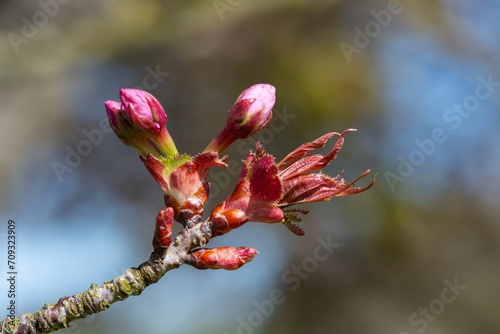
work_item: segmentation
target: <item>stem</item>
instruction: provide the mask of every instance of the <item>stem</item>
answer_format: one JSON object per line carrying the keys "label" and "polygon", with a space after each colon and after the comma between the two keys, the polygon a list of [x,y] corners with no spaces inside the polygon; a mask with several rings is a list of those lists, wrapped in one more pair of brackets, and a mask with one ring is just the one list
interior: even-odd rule
{"label": "stem", "polygon": [[25,313],[12,320],[7,318],[0,322],[1,334],[27,334],[50,333],[62,328],[66,328],[70,322],[105,310],[114,303],[125,299],[131,296],[141,294],[146,287],[157,282],[169,271],[177,268],[183,264],[183,260],[192,249],[206,245],[212,236],[211,225],[207,222],[200,222],[202,217],[196,216],[190,220],[196,224],[185,224],[190,227],[182,230],[171,245],[167,248],[164,256],[153,252],[148,260],[135,268],[129,268],[121,275],[111,280],[105,282],[100,286],[92,284],[89,289],[81,293],[68,297],[63,297],[53,304],[46,304],[33,314]]}
{"label": "stem", "polygon": [[163,128],[157,135],[153,137],[153,139],[158,147],[160,152],[163,156],[172,157],[174,157],[178,155],[178,151],[177,150],[174,142],[166,128]]}
{"label": "stem", "polygon": [[235,141],[239,139],[240,139],[236,134],[235,132],[231,130],[227,125],[209,144],[204,150],[206,152],[214,151],[220,153],[222,152],[228,147]]}

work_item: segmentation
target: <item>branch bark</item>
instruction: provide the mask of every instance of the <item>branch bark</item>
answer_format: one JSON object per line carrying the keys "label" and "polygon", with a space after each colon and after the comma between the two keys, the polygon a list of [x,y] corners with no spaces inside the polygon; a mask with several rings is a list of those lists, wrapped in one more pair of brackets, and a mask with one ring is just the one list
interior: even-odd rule
{"label": "branch bark", "polygon": [[27,334],[50,333],[68,327],[69,323],[75,320],[84,318],[89,315],[104,311],[114,303],[135,295],[141,294],[148,286],[157,282],[169,271],[182,265],[189,252],[195,248],[205,246],[212,237],[212,228],[210,222],[201,222],[201,216],[194,216],[185,226],[171,245],[167,248],[154,250],[149,259],[135,268],[129,268],[121,275],[111,280],[105,282],[100,286],[92,284],[89,289],[81,293],[68,297],[63,297],[53,304],[47,303],[34,314],[24,313],[14,319],[7,318],[0,322],[2,334]]}

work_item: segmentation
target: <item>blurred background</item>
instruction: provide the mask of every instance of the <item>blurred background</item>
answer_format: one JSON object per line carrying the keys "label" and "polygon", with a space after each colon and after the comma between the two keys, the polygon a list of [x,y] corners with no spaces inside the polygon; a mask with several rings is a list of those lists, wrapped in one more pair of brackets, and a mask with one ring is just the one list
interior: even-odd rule
{"label": "blurred background", "polygon": [[[255,83],[270,83],[278,89],[272,126],[257,136],[278,159],[302,143],[328,132],[356,128],[358,132],[348,134],[342,152],[324,172],[335,175],[342,170],[349,181],[368,168],[377,173],[376,185],[365,193],[307,206],[312,211],[300,225],[307,231],[304,237],[293,236],[283,225],[248,224],[228,235],[212,240],[213,245],[251,246],[261,251],[253,262],[234,272],[198,271],[186,266],[171,272],[141,295],[116,304],[105,312],[72,323],[65,333],[361,333],[384,334],[496,333],[500,331],[499,205],[500,119],[499,0],[368,1],[232,0],[199,1],[61,0],[19,1],[0,1],[0,164],[1,274],[7,273],[5,235],[9,218],[17,225],[17,314],[36,311],[45,303],[86,290],[93,283],[99,284],[148,259],[156,214],[163,207],[162,193],[131,148],[123,146],[106,125],[103,101],[117,100],[119,87],[141,87],[158,97],[168,113],[167,126],[180,151],[192,154],[201,151],[225,123],[225,114],[241,91]],[[211,207],[230,193],[239,172],[213,170]],[[229,161],[238,165],[253,144],[250,138],[231,147]],[[7,308],[7,282],[0,280],[2,309]]]}

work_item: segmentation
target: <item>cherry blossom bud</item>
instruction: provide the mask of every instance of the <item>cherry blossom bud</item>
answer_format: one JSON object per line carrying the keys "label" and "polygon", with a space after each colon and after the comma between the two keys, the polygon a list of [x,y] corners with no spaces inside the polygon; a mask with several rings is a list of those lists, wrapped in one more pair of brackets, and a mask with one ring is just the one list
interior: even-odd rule
{"label": "cherry blossom bud", "polygon": [[236,270],[253,259],[255,255],[259,253],[256,249],[245,247],[234,248],[234,247],[227,246],[225,247],[214,248],[210,249],[204,248],[196,250],[188,254],[184,262],[192,266],[197,269],[215,269]]}
{"label": "cherry blossom bud", "polygon": [[147,92],[136,89],[128,89],[122,88],[120,91],[120,98],[121,102],[113,101],[106,101],[105,104],[106,111],[111,127],[119,138],[125,145],[132,146],[139,150],[144,157],[149,153],[157,156],[174,156],[178,153],[175,145],[166,128],[165,124],[167,117],[163,108],[158,100],[153,96]]}
{"label": "cherry blossom bud", "polygon": [[239,139],[244,139],[249,137],[267,125],[272,117],[272,111],[275,101],[275,89],[272,85],[266,84],[256,84],[245,90],[240,94],[232,108],[228,112],[227,123],[224,129],[212,141],[204,151],[211,151],[222,152],[235,141]]}

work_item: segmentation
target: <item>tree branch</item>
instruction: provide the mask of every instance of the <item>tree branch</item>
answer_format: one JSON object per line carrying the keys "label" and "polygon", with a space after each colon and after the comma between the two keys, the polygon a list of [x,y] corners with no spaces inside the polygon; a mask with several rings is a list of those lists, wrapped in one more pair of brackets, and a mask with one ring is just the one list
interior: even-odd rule
{"label": "tree branch", "polygon": [[194,216],[185,226],[171,245],[167,248],[155,250],[147,261],[141,264],[136,268],[129,268],[121,275],[111,280],[105,282],[100,286],[92,284],[89,289],[81,293],[68,297],[63,297],[53,304],[47,303],[39,310],[33,314],[25,313],[14,319],[6,318],[1,323],[2,334],[27,334],[50,333],[62,328],[66,328],[70,322],[105,310],[114,303],[125,299],[131,296],[141,294],[148,286],[157,282],[170,270],[178,268],[192,249],[206,245],[212,236],[211,222],[201,222],[201,216]]}

